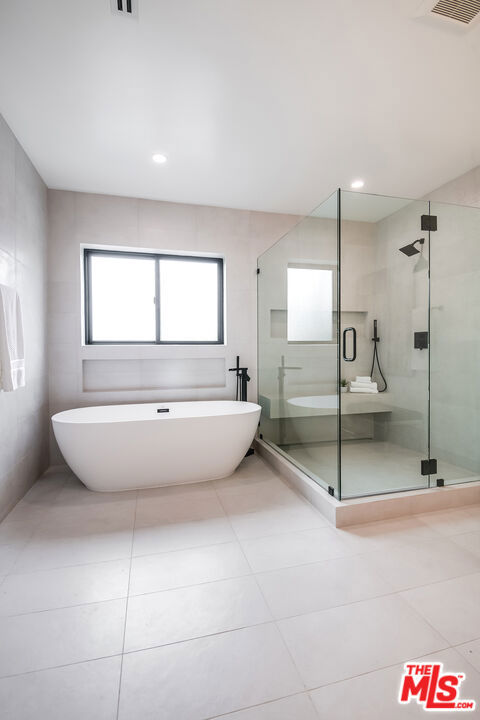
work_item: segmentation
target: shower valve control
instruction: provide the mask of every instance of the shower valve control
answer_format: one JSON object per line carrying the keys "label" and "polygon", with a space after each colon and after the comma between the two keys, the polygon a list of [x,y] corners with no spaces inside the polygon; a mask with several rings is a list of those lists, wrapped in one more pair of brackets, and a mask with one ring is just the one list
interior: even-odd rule
{"label": "shower valve control", "polygon": [[428,344],[429,340],[428,335],[428,331],[423,331],[421,332],[414,332],[414,349],[418,349],[422,350],[424,349],[428,349]]}

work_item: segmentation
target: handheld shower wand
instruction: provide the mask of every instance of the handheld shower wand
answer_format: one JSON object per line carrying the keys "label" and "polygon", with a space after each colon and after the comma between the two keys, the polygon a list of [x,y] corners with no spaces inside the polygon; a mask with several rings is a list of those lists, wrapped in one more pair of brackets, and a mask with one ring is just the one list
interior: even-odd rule
{"label": "handheld shower wand", "polygon": [[373,382],[373,376],[376,362],[378,367],[378,371],[382,379],[384,384],[384,388],[378,392],[385,392],[388,387],[387,382],[382,372],[379,359],[378,352],[377,344],[379,343],[380,339],[378,335],[377,328],[377,321],[375,318],[374,323],[374,337],[371,339],[374,343],[374,348],[372,362],[371,371],[370,375]]}

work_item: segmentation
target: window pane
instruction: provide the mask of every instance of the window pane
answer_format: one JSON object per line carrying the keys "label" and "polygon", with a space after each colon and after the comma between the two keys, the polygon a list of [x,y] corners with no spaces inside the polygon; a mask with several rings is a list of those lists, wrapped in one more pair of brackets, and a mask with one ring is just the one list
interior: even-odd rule
{"label": "window pane", "polygon": [[287,333],[288,341],[297,342],[332,342],[333,322],[332,318],[333,304],[333,270],[316,268],[300,268],[288,267],[288,294]]}
{"label": "window pane", "polygon": [[155,342],[155,259],[120,256],[91,255],[92,326],[92,341],[110,341]]}
{"label": "window pane", "polygon": [[207,262],[188,260],[160,259],[160,325],[161,341],[179,342],[183,341],[212,342],[218,341],[218,279],[219,265],[215,262]]}

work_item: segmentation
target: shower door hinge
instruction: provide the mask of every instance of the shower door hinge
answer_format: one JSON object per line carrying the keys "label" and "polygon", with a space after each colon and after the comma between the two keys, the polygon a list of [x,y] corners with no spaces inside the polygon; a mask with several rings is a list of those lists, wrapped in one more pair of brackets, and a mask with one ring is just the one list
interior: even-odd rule
{"label": "shower door hinge", "polygon": [[334,496],[335,492],[333,487],[332,486],[328,486],[328,491],[329,495]]}
{"label": "shower door hinge", "polygon": [[421,215],[421,231],[437,231],[437,216],[433,215]]}
{"label": "shower door hinge", "polygon": [[257,275],[260,274],[260,268],[258,268],[257,267],[256,272]]}
{"label": "shower door hinge", "polygon": [[423,476],[428,475],[437,474],[437,461],[438,460],[434,459],[421,460],[421,473]]}

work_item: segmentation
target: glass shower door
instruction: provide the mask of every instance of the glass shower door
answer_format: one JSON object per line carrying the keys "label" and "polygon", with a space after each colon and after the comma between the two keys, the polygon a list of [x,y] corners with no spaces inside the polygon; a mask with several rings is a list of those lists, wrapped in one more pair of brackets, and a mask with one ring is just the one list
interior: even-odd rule
{"label": "glass shower door", "polygon": [[478,377],[480,360],[480,208],[431,203],[430,213],[437,218],[437,230],[431,233],[431,454],[437,461],[437,474],[431,478],[431,484],[451,484],[480,479],[480,381]]}
{"label": "glass shower door", "polygon": [[[341,291],[340,295],[341,379],[349,383],[348,391],[341,394],[341,499],[428,487],[428,465],[421,463],[429,459],[429,357],[428,338],[429,306],[429,233],[422,230],[422,217],[430,212],[426,202],[348,192],[341,192]],[[369,378],[377,385],[367,385],[363,379]]]}
{"label": "glass shower door", "polygon": [[338,460],[338,317],[337,309],[338,269],[337,198],[336,193],[309,216],[302,220],[258,259],[258,363],[259,403],[262,407],[260,426],[261,439],[274,447],[329,492],[339,497]]}

